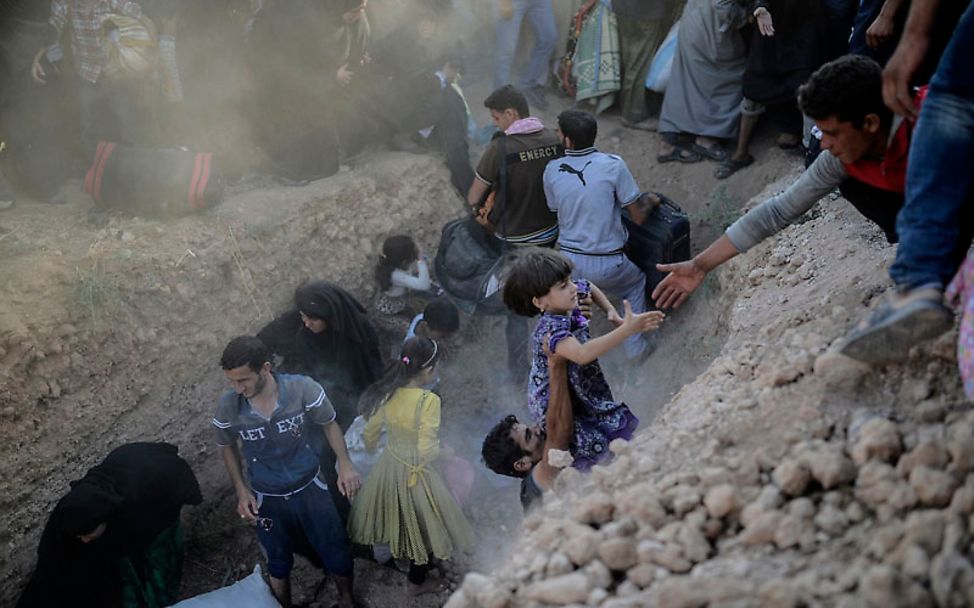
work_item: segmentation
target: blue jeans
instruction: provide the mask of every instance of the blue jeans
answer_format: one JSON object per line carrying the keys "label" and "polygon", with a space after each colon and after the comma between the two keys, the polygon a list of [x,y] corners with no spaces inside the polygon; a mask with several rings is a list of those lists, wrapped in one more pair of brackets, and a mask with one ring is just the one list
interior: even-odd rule
{"label": "blue jeans", "polygon": [[897,232],[901,241],[889,273],[898,287],[910,289],[931,284],[947,285],[961,264],[974,236],[974,198],[972,192],[974,169],[974,71],[969,68],[974,52],[974,3],[967,8],[958,24],[933,78],[912,138],[907,175],[905,203],[897,218]]}
{"label": "blue jeans", "polygon": [[259,495],[257,536],[267,556],[269,575],[277,579],[287,579],[293,566],[295,552],[305,548],[314,551],[322,563],[326,571],[336,576],[352,577],[353,565],[349,542],[345,527],[327,490],[316,481],[297,493],[287,497]]}
{"label": "blue jeans", "polygon": [[513,0],[513,17],[509,20],[502,19],[498,14],[496,23],[495,64],[494,83],[495,89],[512,82],[511,73],[522,23],[525,17],[537,38],[528,63],[515,85],[522,90],[545,85],[548,77],[549,60],[553,52],[557,36],[557,30],[551,0]]}

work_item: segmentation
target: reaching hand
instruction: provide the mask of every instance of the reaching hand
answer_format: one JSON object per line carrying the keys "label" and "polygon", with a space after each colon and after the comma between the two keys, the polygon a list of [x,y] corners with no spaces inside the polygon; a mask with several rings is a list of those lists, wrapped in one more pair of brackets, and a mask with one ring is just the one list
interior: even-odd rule
{"label": "reaching hand", "polygon": [[336,81],[342,86],[347,86],[351,83],[354,76],[354,72],[349,68],[348,64],[343,64],[339,69],[336,76]]}
{"label": "reaching hand", "polygon": [[773,37],[775,33],[772,16],[766,7],[760,7],[754,11],[754,12],[759,32],[764,36],[769,37]]}
{"label": "reaching hand", "polygon": [[885,42],[892,38],[894,34],[894,29],[893,20],[880,14],[869,27],[866,32],[866,44],[871,48],[875,49]]}
{"label": "reaching hand", "polygon": [[621,327],[630,335],[641,333],[654,330],[658,328],[665,318],[665,314],[659,311],[651,311],[638,314],[633,313],[631,305],[628,300],[623,300],[624,312],[625,313]]}
{"label": "reaching hand", "polygon": [[361,476],[349,460],[344,463],[340,462],[338,468],[338,488],[342,495],[351,500],[362,486]]}
{"label": "reaching hand", "polygon": [[886,105],[895,113],[915,121],[917,115],[917,110],[914,104],[910,89],[910,82],[924,59],[929,45],[929,38],[915,35],[907,39],[904,35],[883,71],[883,98]]}
{"label": "reaching hand", "polygon": [[692,260],[673,264],[657,264],[657,270],[670,273],[657,285],[652,294],[652,298],[658,307],[663,309],[670,308],[679,308],[692,292],[696,290],[706,277],[706,272],[698,268]]}
{"label": "reaching hand", "polygon": [[238,493],[237,511],[241,518],[247,520],[250,524],[256,523],[258,511],[258,506],[256,498],[252,492],[247,491],[244,493]]}

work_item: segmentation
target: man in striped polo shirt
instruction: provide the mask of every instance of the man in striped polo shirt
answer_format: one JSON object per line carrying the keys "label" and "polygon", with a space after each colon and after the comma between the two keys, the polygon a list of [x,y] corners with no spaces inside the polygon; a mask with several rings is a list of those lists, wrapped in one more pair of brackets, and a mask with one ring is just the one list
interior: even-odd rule
{"label": "man in striped polo shirt", "polygon": [[[221,365],[234,390],[222,395],[213,422],[221,452],[237,497],[237,512],[241,518],[256,525],[258,538],[267,556],[271,588],[284,608],[291,606],[289,574],[293,566],[293,554],[309,546],[314,554],[306,557],[318,560],[336,580],[341,606],[351,607],[353,565],[347,533],[319,470],[319,458],[314,448],[314,434],[322,432],[338,460],[338,490],[350,500],[361,486],[360,477],[349,459],[342,431],[335,421],[336,413],[321,386],[307,376],[279,374],[272,371],[269,350],[257,337],[241,336],[231,341],[223,352]],[[246,481],[243,472],[242,460],[246,462]]]}
{"label": "man in striped polo shirt", "polygon": [[[548,208],[557,215],[559,229],[558,244],[561,251],[574,265],[573,278],[589,280],[605,292],[621,299],[628,299],[635,315],[646,311],[646,276],[623,252],[628,236],[622,221],[622,209],[628,206],[635,222],[640,223],[645,219],[640,202],[641,192],[624,160],[617,156],[598,151],[594,146],[597,133],[597,121],[593,115],[585,111],[569,110],[559,114],[557,132],[566,151],[564,157],[548,162],[543,181]],[[645,354],[648,345],[646,335],[639,333],[625,340],[627,357],[636,358]]]}

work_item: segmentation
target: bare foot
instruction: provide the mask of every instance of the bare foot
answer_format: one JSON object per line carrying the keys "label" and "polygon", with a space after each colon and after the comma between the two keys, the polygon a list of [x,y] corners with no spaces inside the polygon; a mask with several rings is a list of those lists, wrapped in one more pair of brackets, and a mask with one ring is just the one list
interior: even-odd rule
{"label": "bare foot", "polygon": [[436,592],[439,588],[439,584],[435,581],[428,578],[424,583],[417,585],[412,583],[408,583],[407,590],[408,595],[413,596]]}

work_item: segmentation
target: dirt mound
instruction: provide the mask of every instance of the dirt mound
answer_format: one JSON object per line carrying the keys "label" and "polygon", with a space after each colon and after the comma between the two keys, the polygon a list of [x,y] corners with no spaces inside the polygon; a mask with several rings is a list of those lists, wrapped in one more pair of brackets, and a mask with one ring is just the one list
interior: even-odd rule
{"label": "dirt mound", "polygon": [[[86,219],[87,206],[78,192],[68,206],[22,205],[0,218],[0,284],[5,285],[0,310],[0,409],[6,421],[0,433],[0,538],[7,550],[0,555],[0,604],[11,604],[34,561],[37,537],[55,501],[66,492],[69,483],[120,443],[138,440],[166,440],[176,444],[197,471],[207,503],[195,512],[190,534],[211,541],[220,530],[244,530],[227,522],[234,508],[224,502],[231,493],[208,427],[216,397],[227,388],[218,368],[219,353],[230,337],[256,330],[289,305],[295,287],[307,279],[322,278],[337,282],[368,303],[373,291],[372,269],[381,240],[390,233],[408,230],[428,252],[435,248],[441,226],[463,209],[441,165],[427,158],[392,153],[373,156],[368,165],[298,189],[250,185],[231,194],[225,203],[207,214],[165,223],[117,216],[99,228]],[[204,591],[218,584],[223,572],[209,576]],[[233,553],[233,539],[225,547]]]}
{"label": "dirt mound", "polygon": [[[542,508],[524,520],[524,533],[491,575],[469,574],[447,604],[450,608],[559,605],[621,607],[778,606],[974,606],[971,534],[974,530],[974,410],[964,399],[956,369],[953,333],[916,350],[905,363],[872,370],[829,351],[835,342],[889,288],[885,272],[893,249],[842,200],[822,203],[819,211],[728,265],[718,276],[723,302],[714,312],[727,337],[714,360],[696,380],[683,388],[631,443],[614,442],[615,461],[585,477],[570,469],[563,472]],[[788,180],[781,180],[767,190],[782,189]],[[707,323],[706,317],[695,316],[693,324]]]}
{"label": "dirt mound", "polygon": [[[904,452],[933,437],[948,437],[961,406],[948,340],[925,350],[912,364],[875,371],[851,369],[825,355],[829,344],[886,288],[884,270],[890,251],[844,204],[825,205],[825,212],[758,249],[709,281],[693,300],[666,321],[659,348],[639,371],[627,369],[620,356],[602,361],[614,390],[642,419],[642,434],[632,446],[617,446],[618,461],[584,481],[568,471],[542,517],[530,517],[522,530],[516,485],[478,466],[481,437],[505,413],[527,416],[522,392],[508,386],[503,321],[497,318],[465,319],[462,334],[446,345],[442,373],[443,439],[476,466],[477,481],[467,509],[481,539],[475,556],[452,559],[440,573],[446,588],[455,588],[465,571],[499,569],[494,599],[514,605],[536,605],[527,590],[563,573],[588,593],[579,604],[631,597],[636,606],[667,581],[692,580],[691,591],[719,588],[718,577],[735,577],[735,588],[757,593],[767,580],[788,580],[787,589],[813,588],[804,572],[856,572],[848,567],[863,545],[858,541],[879,526],[840,458],[838,474],[843,481],[825,493],[805,455],[819,449],[851,455],[849,427],[858,428],[858,409],[894,416]],[[0,556],[0,605],[14,600],[35,559],[37,537],[53,504],[76,478],[114,447],[130,440],[167,440],[193,465],[204,491],[204,505],[186,512],[187,556],[183,597],[210,590],[249,573],[260,555],[253,532],[234,517],[233,495],[211,437],[209,421],[217,396],[227,388],[216,361],[228,338],[257,329],[288,306],[295,286],[312,277],[340,283],[367,303],[374,292],[371,271],[381,239],[397,231],[412,234],[432,254],[443,224],[464,212],[439,158],[378,152],[338,175],[301,188],[285,188],[257,179],[230,189],[226,202],[202,215],[163,223],[118,215],[90,217],[90,201],[74,188],[67,206],[26,203],[0,216],[0,411],[8,423],[0,431],[0,537],[9,550]],[[797,171],[796,159],[768,145],[755,145],[762,163],[721,183],[712,179],[713,164],[659,166],[653,161],[657,135],[621,129],[613,119],[604,120],[600,147],[628,160],[639,183],[677,199],[692,216],[695,245],[708,244],[765,184]],[[798,480],[781,481],[794,490],[809,473],[802,499],[809,499],[814,515],[798,518],[806,527],[828,505],[846,516],[844,532],[825,538],[813,527],[813,542],[803,528],[797,545],[782,552],[753,549],[736,540],[744,528],[744,506],[762,499],[770,519],[809,512],[809,504],[793,496],[787,506],[771,474],[785,457],[796,461],[776,477],[794,470]],[[358,591],[374,605],[442,606],[444,594],[402,601],[403,574],[357,561]],[[312,606],[331,605],[329,593],[319,593],[320,575],[302,561],[294,577],[296,599]],[[572,507],[610,501],[606,526],[571,520]],[[947,487],[964,497],[950,442],[945,443]],[[453,601],[474,604],[481,595],[476,574]],[[567,540],[606,554],[583,562],[563,544]],[[879,478],[910,497],[910,477]],[[935,563],[962,583],[965,570],[952,561]],[[913,401],[925,400],[926,423],[912,419]],[[898,561],[891,579],[896,587],[906,571]],[[892,512],[882,525],[907,518]]]}

